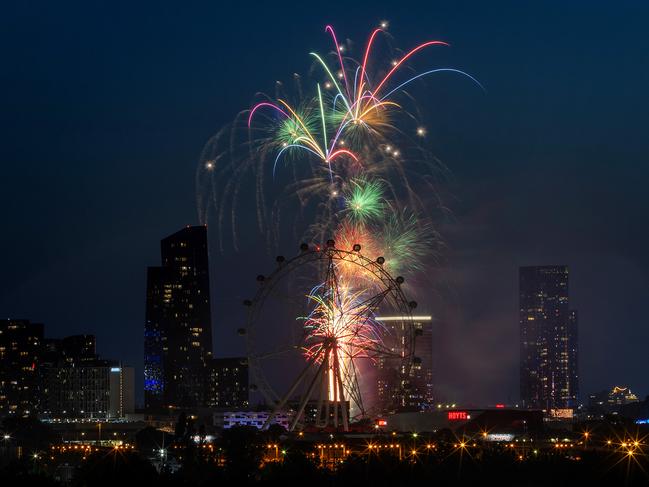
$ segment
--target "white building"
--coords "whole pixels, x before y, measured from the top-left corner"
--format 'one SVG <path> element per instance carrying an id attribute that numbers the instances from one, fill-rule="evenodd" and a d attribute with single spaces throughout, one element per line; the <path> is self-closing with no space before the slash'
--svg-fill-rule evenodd
<path id="1" fill-rule="evenodd" d="M 230 411 L 226 412 L 214 412 L 214 426 L 227 429 L 237 426 L 252 426 L 261 429 L 268 419 L 270 412 L 237 411 Z M 293 417 L 293 412 L 279 412 L 273 418 L 270 424 L 277 424 L 281 426 L 287 430 Z"/>

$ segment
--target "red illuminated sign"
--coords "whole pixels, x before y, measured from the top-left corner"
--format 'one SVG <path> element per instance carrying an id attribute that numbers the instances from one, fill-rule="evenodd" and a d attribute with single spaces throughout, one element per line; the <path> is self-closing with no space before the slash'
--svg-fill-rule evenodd
<path id="1" fill-rule="evenodd" d="M 496 408 L 505 408 L 505 405 L 503 404 L 496 404 Z"/>
<path id="2" fill-rule="evenodd" d="M 376 422 L 377 425 L 381 427 L 387 426 L 387 420 L 383 419 L 378 419 Z"/>
<path id="3" fill-rule="evenodd" d="M 466 411 L 449 411 L 448 414 L 448 420 L 466 420 L 468 419 L 468 415 Z"/>

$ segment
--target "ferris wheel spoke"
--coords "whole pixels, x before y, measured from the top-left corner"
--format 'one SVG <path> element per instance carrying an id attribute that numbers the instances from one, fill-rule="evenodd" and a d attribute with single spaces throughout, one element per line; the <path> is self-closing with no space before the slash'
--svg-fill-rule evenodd
<path id="1" fill-rule="evenodd" d="M 300 348 L 297 346 L 290 346 L 286 347 L 281 347 L 271 351 L 260 354 L 254 355 L 254 359 L 258 360 L 262 360 L 272 358 L 286 354 L 290 352 L 294 352 Z"/>
<path id="2" fill-rule="evenodd" d="M 279 294 L 276 296 L 276 300 L 304 307 L 305 302 L 304 297 L 305 296 L 298 296 L 287 294 Z"/>
<path id="3" fill-rule="evenodd" d="M 378 308 L 378 307 L 385 298 L 389 292 L 387 289 L 386 291 L 372 296 L 359 303 L 355 304 L 354 311 L 350 313 L 351 322 L 360 322 L 364 324 L 373 319 L 374 310 Z M 356 328 L 360 330 L 361 326 Z"/>
<path id="4" fill-rule="evenodd" d="M 277 404 L 274 410 L 269 416 L 261 429 L 266 429 L 270 424 L 272 420 L 283 407 L 298 388 L 300 384 L 305 378 L 316 362 L 322 351 L 318 351 L 318 353 L 312 356 L 308 361 L 305 367 L 295 380 L 285 395 Z M 324 360 L 318 369 L 321 370 L 324 363 Z"/>
<path id="5" fill-rule="evenodd" d="M 390 349 L 384 346 L 372 346 L 360 344 L 353 347 L 362 350 L 366 352 L 373 352 L 385 358 L 402 358 L 401 354 Z"/>
<path id="6" fill-rule="evenodd" d="M 388 289 L 369 297 L 359 304 L 359 309 L 361 306 L 363 310 L 375 308 L 383 301 L 390 292 L 390 289 Z"/>
<path id="7" fill-rule="evenodd" d="M 351 401 L 353 401 L 362 413 L 363 407 L 359 384 L 358 381 L 358 375 L 354 360 L 347 362 L 343 361 L 342 371 L 344 388 Z"/>
<path id="8" fill-rule="evenodd" d="M 364 414 L 364 409 L 358 381 L 358 376 L 354 372 L 351 382 L 348 387 L 348 393 L 350 397 L 354 402 L 358 408 L 361 412 L 361 414 Z"/>

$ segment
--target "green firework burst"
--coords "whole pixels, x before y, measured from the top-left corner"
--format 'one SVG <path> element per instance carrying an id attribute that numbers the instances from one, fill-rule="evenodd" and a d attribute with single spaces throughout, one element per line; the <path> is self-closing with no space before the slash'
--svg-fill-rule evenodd
<path id="1" fill-rule="evenodd" d="M 276 134 L 276 140 L 283 145 L 290 145 L 300 143 L 305 138 L 309 137 L 309 133 L 312 134 L 317 131 L 316 120 L 311 113 L 307 112 L 299 114 L 302 123 L 293 117 L 284 119 L 278 126 Z"/>
<path id="2" fill-rule="evenodd" d="M 423 265 L 422 259 L 432 253 L 435 236 L 430 225 L 419 221 L 414 213 L 404 210 L 393 210 L 386 220 L 380 233 L 385 254 L 386 263 L 393 272 L 411 272 L 415 270 L 421 270 Z"/>
<path id="3" fill-rule="evenodd" d="M 381 218 L 385 206 L 384 197 L 384 188 L 382 183 L 378 181 L 369 181 L 362 179 L 351 180 L 350 190 L 346 196 L 345 203 L 349 218 L 356 223 L 366 223 L 371 220 Z"/>

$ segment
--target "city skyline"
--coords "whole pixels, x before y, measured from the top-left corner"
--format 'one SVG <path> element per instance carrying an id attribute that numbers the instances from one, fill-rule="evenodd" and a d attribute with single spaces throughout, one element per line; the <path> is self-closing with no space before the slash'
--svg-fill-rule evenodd
<path id="1" fill-rule="evenodd" d="M 446 484 L 457 486 L 599 487 L 649 485 L 649 316 L 646 311 L 649 294 L 649 136 L 649 3 L 635 0 L 450 2 L 206 2 L 51 2 L 36 0 L 4 4 L 0 21 L 0 134 L 0 216 L 2 221 L 0 291 L 0 484 L 51 487 L 135 485 L 273 485 L 298 481 L 313 486 Z"/>
<path id="2" fill-rule="evenodd" d="M 476 6 L 469 12 L 454 6 L 432 6 L 415 15 L 398 7 L 384 12 L 397 45 L 406 48 L 421 38 L 446 38 L 452 48 L 428 57 L 472 71 L 485 86 L 487 93 L 475 92 L 459 82 L 442 79 L 427 83 L 431 94 L 423 104 L 426 136 L 423 140 L 451 171 L 442 197 L 452 213 L 444 216 L 438 226 L 446 245 L 439 263 L 429 263 L 433 282 L 418 299 L 437 318 L 439 336 L 435 357 L 440 363 L 438 381 L 444 396 L 487 403 L 516 397 L 518 393 L 517 301 L 516 278 L 519 266 L 565 263 L 572 269 L 573 300 L 587 332 L 581 336 L 582 394 L 626 382 L 642 397 L 649 391 L 644 373 L 647 363 L 641 345 L 648 340 L 642 303 L 647 294 L 646 230 L 642 225 L 648 206 L 641 182 L 646 176 L 646 99 L 641 95 L 647 74 L 645 63 L 644 7 L 629 3 L 613 8 L 597 2 L 589 7 L 545 5 L 543 9 L 509 5 L 503 23 L 496 7 Z M 5 159 L 11 163 L 2 189 L 5 225 L 11 237 L 2 241 L 2 254 L 10 256 L 0 294 L 0 309 L 7 316 L 42 322 L 57 336 L 95 332 L 103 356 L 122 356 L 141 371 L 144 268 L 157 262 L 154 242 L 185 224 L 196 224 L 194 168 L 201 147 L 213 131 L 249 102 L 256 91 L 293 72 L 307 72 L 309 63 L 290 39 L 295 34 L 307 40 L 308 48 L 327 49 L 326 42 L 314 34 L 327 22 L 319 15 L 292 11 L 289 15 L 298 31 L 269 37 L 271 9 L 265 6 L 251 19 L 247 10 L 234 7 L 226 13 L 234 19 L 215 33 L 211 21 L 193 19 L 191 34 L 168 12 L 157 10 L 141 41 L 143 9 L 116 20 L 126 35 L 122 38 L 106 27 L 103 9 L 88 6 L 83 22 L 66 8 L 43 16 L 16 5 L 19 18 L 40 18 L 21 31 L 5 30 L 12 76 L 2 82 L 15 97 L 5 112 Z M 239 302 L 249 296 L 255 277 L 275 255 L 252 239 L 237 253 L 226 245 L 221 253 L 218 235 L 211 235 L 214 352 L 242 354 L 236 333 L 240 317 Z M 245 77 L 234 88 L 221 73 L 222 66 L 242 67 L 232 40 L 245 50 L 259 49 L 258 75 Z M 381 20 L 371 18 L 360 27 L 335 18 L 346 37 L 361 42 L 367 29 Z M 129 50 L 147 58 L 149 65 L 133 64 L 114 49 Z M 231 27 L 246 20 L 251 27 L 245 40 Z M 171 27 L 180 50 L 171 55 L 167 36 Z M 593 41 L 608 32 L 606 49 L 595 50 Z M 200 18 L 213 20 L 223 13 L 209 7 Z M 283 242 L 279 251 L 289 255 L 299 242 Z M 134 72 L 134 86 L 119 75 L 124 72 Z M 59 36 L 61 23 L 74 37 Z M 40 134 L 42 143 L 32 144 L 33 134 Z M 81 70 L 77 61 L 91 58 Z M 118 69 L 124 61 L 130 69 Z"/>
<path id="3" fill-rule="evenodd" d="M 135 396 L 134 369 L 118 360 L 101 358 L 96 352 L 96 336 L 89 334 L 67 336 L 62 338 L 45 337 L 46 325 L 22 319 L 0 320 L 0 418 L 39 418 L 46 421 L 100 421 L 123 420 L 135 411 Z"/>
<path id="4" fill-rule="evenodd" d="M 516 400 L 508 399 L 509 403 L 532 409 L 574 409 L 591 401 L 597 390 L 580 392 L 579 384 L 577 311 L 569 305 L 568 266 L 520 266 L 518 276 L 520 352 L 520 394 Z M 146 298 L 148 312 L 144 327 L 146 337 L 157 329 L 159 337 L 165 335 L 155 348 L 179 346 L 183 350 L 185 341 L 193 343 L 195 332 L 184 338 L 178 335 L 184 322 L 202 322 L 209 307 L 209 287 L 188 289 L 200 282 L 209 282 L 206 225 L 194 226 L 189 225 L 160 240 L 163 267 L 148 267 L 149 279 Z M 248 407 L 248 371 L 246 357 L 215 357 L 213 351 L 201 355 L 201 372 L 192 371 L 200 398 L 191 403 L 178 399 L 170 401 L 160 397 L 147 400 L 147 386 L 147 369 L 142 370 L 144 377 L 144 394 L 136 388 L 136 398 L 145 397 L 141 405 L 150 410 L 163 409 L 169 404 L 175 407 Z M 415 333 L 430 342 L 430 347 L 420 340 L 416 340 L 415 359 L 411 373 L 412 388 L 403 398 L 405 410 L 433 410 L 436 404 L 457 400 L 437 396 L 434 369 L 434 316 L 416 314 L 412 316 Z M 9 319 L 7 323 L 33 327 L 43 348 L 42 359 L 47 363 L 49 356 L 60 357 L 71 365 L 84 359 L 89 366 L 98 361 L 94 334 L 73 335 L 62 339 L 45 337 L 44 325 L 23 319 Z M 184 383 L 183 387 L 191 386 L 192 380 L 166 380 L 172 388 Z M 152 347 L 144 345 L 145 363 L 151 363 Z M 567 349 L 553 349 L 550 342 L 563 342 L 565 337 Z M 376 317 L 390 326 L 399 316 Z M 197 303 L 184 295 L 197 297 L 207 308 L 201 311 Z M 170 309 L 175 318 L 156 311 L 160 306 Z M 568 377 L 565 383 L 554 377 L 555 371 Z M 602 388 L 619 389 L 616 384 L 605 384 Z M 546 363 L 542 357 L 561 355 Z M 162 321 L 166 322 L 164 334 L 158 330 Z M 148 371 L 150 383 L 156 374 Z M 477 406 L 475 401 L 466 401 L 466 405 Z M 534 348 L 528 347 L 527 342 L 535 341 Z M 162 367 L 156 373 L 161 376 L 165 374 Z M 531 385 L 541 380 L 547 385 Z M 238 372 L 228 375 L 229 368 Z M 377 398 L 381 396 L 380 380 Z M 188 332 L 195 329 L 189 325 Z M 192 361 L 182 360 L 186 365 Z M 243 375 L 237 370 L 240 365 Z"/>

